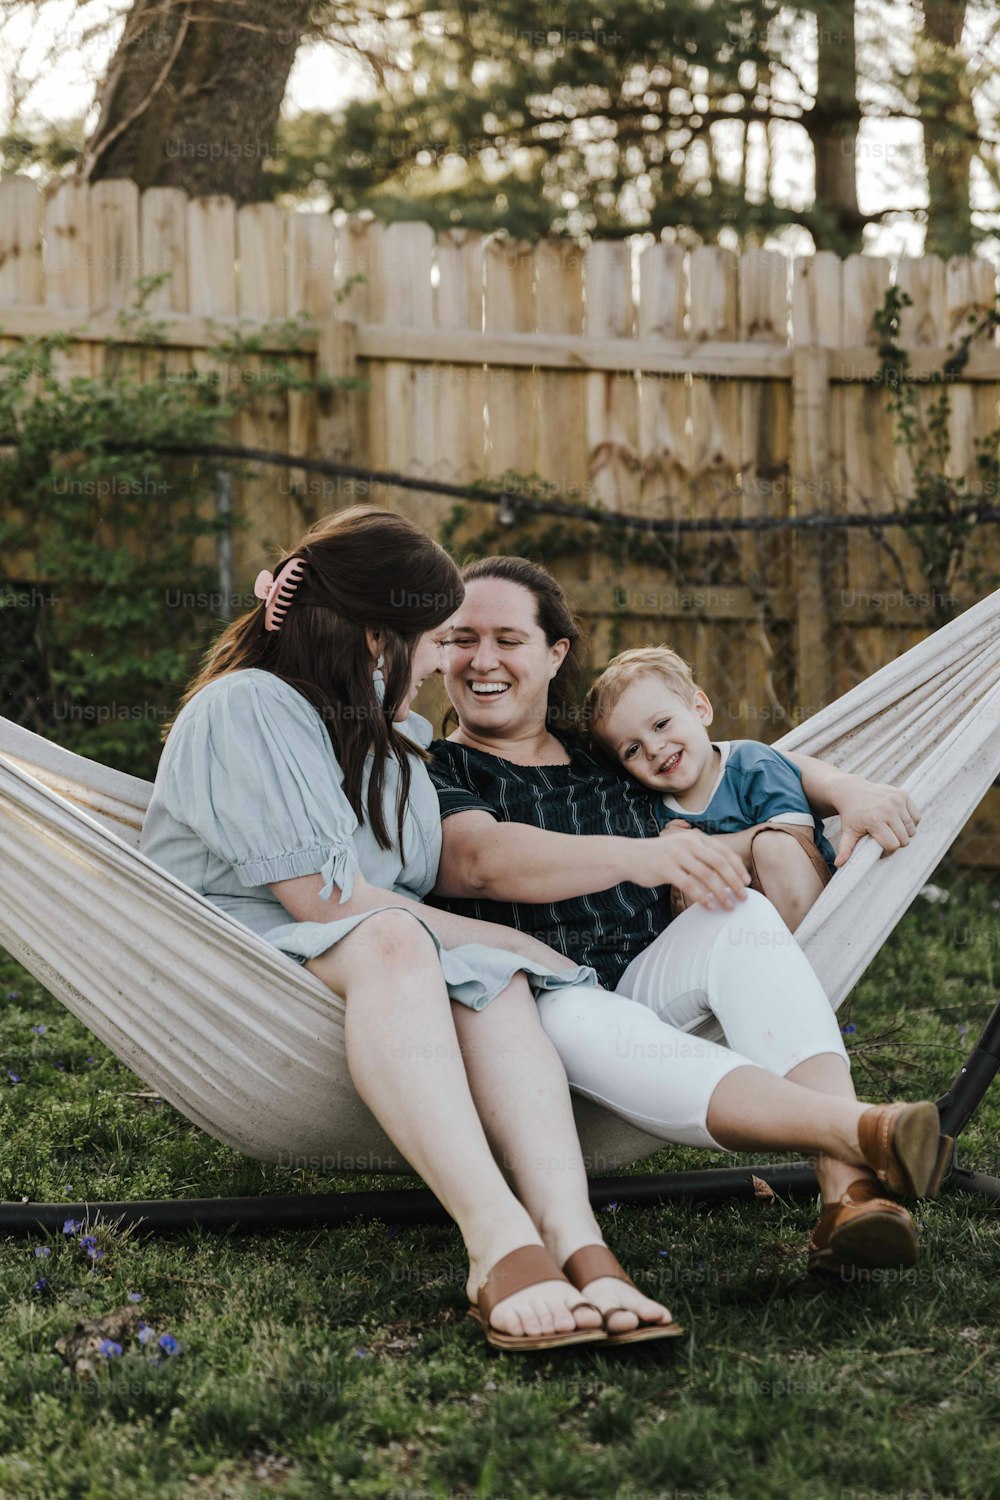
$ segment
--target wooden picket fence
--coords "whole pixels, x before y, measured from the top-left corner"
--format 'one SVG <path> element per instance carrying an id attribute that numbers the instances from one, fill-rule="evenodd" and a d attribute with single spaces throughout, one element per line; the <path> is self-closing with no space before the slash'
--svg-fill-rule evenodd
<path id="1" fill-rule="evenodd" d="M 274 391 L 238 420 L 235 442 L 466 484 L 510 474 L 539 477 L 561 495 L 614 512 L 670 519 L 857 515 L 893 511 L 911 495 L 913 475 L 893 435 L 873 321 L 892 279 L 913 298 L 900 332 L 918 382 L 940 370 L 952 342 L 996 302 L 996 273 L 987 261 L 816 256 L 791 260 L 776 252 L 681 248 L 646 237 L 580 246 L 557 239 L 529 245 L 458 229 L 436 236 L 425 223 L 392 224 L 187 196 L 174 188 L 139 192 L 131 182 L 63 183 L 50 196 L 17 175 L 0 181 L 0 343 L 55 331 L 74 334 L 65 373 L 98 371 L 139 278 L 171 273 L 146 306 L 164 328 L 167 369 L 202 369 L 221 330 L 253 330 L 302 314 L 314 325 L 297 335 L 292 354 L 305 371 L 366 382 L 322 400 Z M 719 733 L 771 739 L 928 633 L 932 588 L 903 532 L 845 531 L 736 533 L 686 541 L 682 576 L 636 562 L 624 568 L 601 548 L 554 565 L 591 627 L 593 660 L 626 645 L 666 639 L 692 661 L 716 702 Z M 437 532 L 454 500 L 264 467 L 237 487 L 236 506 L 248 524 L 236 534 L 236 577 L 241 586 L 300 530 L 305 517 L 357 500 L 391 504 Z M 976 479 L 976 446 L 1000 421 L 1000 345 L 981 341 L 950 391 L 951 474 Z M 957 610 L 1000 581 L 999 528 L 983 524 L 974 544 L 977 575 L 948 581 Z M 275 332 L 243 370 L 265 382 L 269 361 L 288 350 Z M 494 509 L 470 504 L 468 535 L 495 521 Z M 995 835 L 985 824 L 977 848 L 987 863 L 1000 863 Z M 23 558 L 0 558 L 7 576 L 25 577 Z"/>

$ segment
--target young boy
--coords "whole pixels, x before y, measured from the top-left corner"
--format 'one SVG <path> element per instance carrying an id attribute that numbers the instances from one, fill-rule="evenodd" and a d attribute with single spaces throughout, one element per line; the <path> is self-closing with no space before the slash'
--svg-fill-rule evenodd
<path id="1" fill-rule="evenodd" d="M 767 895 L 793 932 L 832 876 L 835 856 L 808 804 L 797 768 L 775 749 L 751 740 L 712 743 L 707 732 L 714 715 L 710 700 L 694 682 L 690 666 L 666 646 L 629 650 L 616 656 L 588 692 L 583 719 L 595 741 L 648 789 L 658 793 L 657 814 L 662 836 L 688 827 L 729 838 L 746 862 L 753 888 Z M 673 916 L 687 904 L 678 891 L 671 892 Z"/>

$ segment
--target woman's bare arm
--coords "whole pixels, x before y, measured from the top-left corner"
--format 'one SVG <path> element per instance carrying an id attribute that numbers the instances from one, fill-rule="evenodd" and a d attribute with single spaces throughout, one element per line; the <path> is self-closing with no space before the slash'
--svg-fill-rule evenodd
<path id="1" fill-rule="evenodd" d="M 591 894 L 627 881 L 646 886 L 677 885 L 692 901 L 718 905 L 743 898 L 748 877 L 737 855 L 721 842 L 694 830 L 666 839 L 566 834 L 517 823 L 506 823 L 479 809 L 451 815 L 443 821 L 443 845 L 436 890 L 441 896 L 532 903 L 557 901 Z"/>
<path id="2" fill-rule="evenodd" d="M 328 901 L 320 897 L 323 880 L 320 874 L 302 876 L 272 884 L 269 888 L 295 921 L 330 922 L 380 907 L 390 906 L 413 910 L 425 921 L 445 948 L 454 948 L 465 944 L 476 943 L 514 953 L 521 957 L 533 959 L 555 970 L 575 968 L 575 963 L 529 934 L 503 925 L 471 919 L 434 908 L 417 901 L 368 884 L 358 871 L 355 876 L 351 899 L 341 904 L 337 886 Z"/>

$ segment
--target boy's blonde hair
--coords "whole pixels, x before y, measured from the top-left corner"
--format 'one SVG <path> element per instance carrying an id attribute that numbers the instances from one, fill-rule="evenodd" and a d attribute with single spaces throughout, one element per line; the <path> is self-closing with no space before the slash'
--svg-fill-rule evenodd
<path id="1" fill-rule="evenodd" d="M 586 730 L 592 734 L 595 728 L 607 720 L 628 687 L 642 675 L 655 675 L 688 704 L 693 704 L 697 690 L 691 667 L 671 647 L 661 646 L 630 649 L 615 656 L 589 689 L 583 707 L 583 719 Z"/>

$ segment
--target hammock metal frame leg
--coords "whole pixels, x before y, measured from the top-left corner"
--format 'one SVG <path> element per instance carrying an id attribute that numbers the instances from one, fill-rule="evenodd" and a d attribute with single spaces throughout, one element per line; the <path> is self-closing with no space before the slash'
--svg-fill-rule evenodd
<path id="1" fill-rule="evenodd" d="M 60 1231 L 67 1218 L 93 1223 L 97 1218 L 150 1233 L 175 1233 L 194 1228 L 249 1233 L 340 1226 L 356 1220 L 380 1220 L 391 1224 L 449 1223 L 450 1217 L 428 1188 L 208 1199 L 98 1201 L 87 1203 L 0 1203 L 0 1233 L 25 1234 Z M 733 1199 L 749 1200 L 757 1196 L 756 1178 L 768 1184 L 778 1196 L 792 1198 L 817 1192 L 815 1173 L 805 1162 L 590 1179 L 589 1194 L 592 1206 L 645 1206 L 686 1201 L 708 1206 Z M 958 1138 L 972 1118 L 1000 1068 L 1000 1000 L 947 1092 L 937 1101 L 943 1133 Z M 959 1167 L 956 1159 L 946 1180 L 951 1187 L 1000 1203 L 1000 1178 Z"/>

